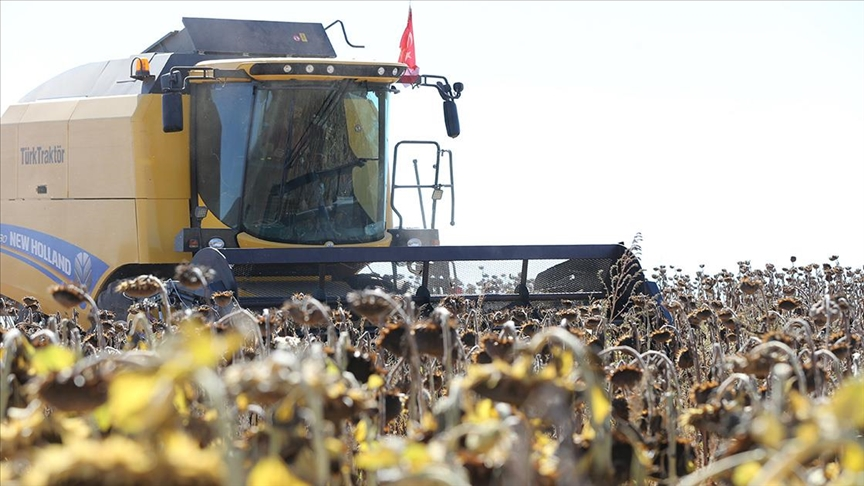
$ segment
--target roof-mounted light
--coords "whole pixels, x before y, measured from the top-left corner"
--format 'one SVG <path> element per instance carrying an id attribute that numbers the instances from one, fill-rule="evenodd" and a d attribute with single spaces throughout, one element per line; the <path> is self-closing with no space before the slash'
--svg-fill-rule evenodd
<path id="1" fill-rule="evenodd" d="M 323 63 L 291 62 L 287 63 L 283 62 L 278 63 L 258 62 L 248 67 L 248 74 L 254 77 L 263 76 L 283 76 L 288 75 L 299 78 L 306 76 L 339 76 L 349 78 L 371 78 L 386 77 L 398 78 L 403 71 L 405 67 L 389 65 L 367 65 L 356 63 L 341 63 L 331 62 Z"/>
<path id="2" fill-rule="evenodd" d="M 144 80 L 148 79 L 155 78 L 150 71 L 150 64 L 149 60 L 145 58 L 135 57 L 132 62 L 130 69 L 130 77 L 137 80 Z"/>

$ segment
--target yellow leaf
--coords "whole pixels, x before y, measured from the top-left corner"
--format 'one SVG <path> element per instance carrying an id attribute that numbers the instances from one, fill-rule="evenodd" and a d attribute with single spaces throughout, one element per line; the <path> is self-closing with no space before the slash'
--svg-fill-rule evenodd
<path id="1" fill-rule="evenodd" d="M 324 441 L 325 448 L 331 456 L 338 456 L 346 452 L 345 448 L 345 444 L 340 440 L 334 437 L 327 437 Z"/>
<path id="2" fill-rule="evenodd" d="M 361 420 L 357 425 L 354 433 L 355 439 L 357 443 L 363 443 L 366 439 L 368 432 L 368 425 L 366 420 Z"/>
<path id="3" fill-rule="evenodd" d="M 831 400 L 831 405 L 835 416 L 842 419 L 844 424 L 850 424 L 856 428 L 860 429 L 864 428 L 864 408 L 861 397 L 864 397 L 864 379 L 850 379 L 845 382 L 835 393 Z"/>
<path id="4" fill-rule="evenodd" d="M 187 344 L 187 348 L 191 355 L 194 366 L 215 368 L 219 364 L 223 357 L 227 357 L 238 351 L 242 346 L 244 341 L 243 337 L 236 333 L 232 332 L 215 336 L 208 332 L 202 332 L 202 333 L 191 336 Z"/>
<path id="5" fill-rule="evenodd" d="M 157 374 L 124 373 L 117 376 L 110 385 L 107 404 L 109 409 L 112 424 L 124 431 L 131 433 L 138 432 L 161 424 L 173 410 L 173 397 L 174 389 L 173 382 Z"/>
<path id="6" fill-rule="evenodd" d="M 249 397 L 244 393 L 239 393 L 236 398 L 236 402 L 238 409 L 238 411 L 243 412 L 247 410 L 250 403 Z"/>
<path id="7" fill-rule="evenodd" d="M 185 417 L 189 415 L 189 411 L 188 404 L 183 388 L 175 384 L 174 389 L 174 394 L 173 403 L 176 409 L 180 415 Z"/>
<path id="8" fill-rule="evenodd" d="M 92 415 L 94 419 L 99 430 L 103 432 L 107 432 L 110 428 L 111 422 L 110 412 L 107 403 L 106 403 L 93 410 Z"/>
<path id="9" fill-rule="evenodd" d="M 589 420 L 589 422 L 584 422 L 582 432 L 578 435 L 583 440 L 587 442 L 593 441 L 596 437 L 596 431 Z"/>
<path id="10" fill-rule="evenodd" d="M 800 440 L 805 444 L 810 445 L 817 443 L 820 439 L 820 430 L 818 424 L 811 422 L 805 422 L 798 426 L 796 430 L 796 438 Z"/>
<path id="11" fill-rule="evenodd" d="M 477 414 L 477 418 L 482 419 L 489 419 L 497 417 L 497 413 L 494 407 L 494 402 L 490 399 L 482 399 L 477 403 L 476 410 Z"/>
<path id="12" fill-rule="evenodd" d="M 757 442 L 765 445 L 773 449 L 779 449 L 785 437 L 785 428 L 777 416 L 771 413 L 765 413 L 756 417 L 753 422 L 751 430 L 752 434 Z"/>
<path id="13" fill-rule="evenodd" d="M 31 363 L 36 373 L 41 375 L 62 370 L 73 366 L 76 361 L 76 356 L 70 349 L 56 345 L 50 345 L 39 348 L 35 348 Z"/>
<path id="14" fill-rule="evenodd" d="M 282 422 L 289 422 L 293 419 L 295 410 L 296 402 L 283 399 L 277 408 L 274 415 L 276 419 Z"/>
<path id="15" fill-rule="evenodd" d="M 403 452 L 403 458 L 408 464 L 412 472 L 417 472 L 424 468 L 427 465 L 433 462 L 428 450 L 426 444 L 414 442 L 408 444 Z"/>
<path id="16" fill-rule="evenodd" d="M 385 381 L 379 374 L 373 374 L 368 377 L 367 384 L 368 389 L 375 390 L 379 388 L 384 385 Z"/>
<path id="17" fill-rule="evenodd" d="M 860 443 L 854 442 L 849 442 L 843 449 L 841 455 L 841 464 L 843 469 L 852 472 L 859 473 L 864 472 L 864 448 Z"/>
<path id="18" fill-rule="evenodd" d="M 397 452 L 383 446 L 377 442 L 372 442 L 367 451 L 361 451 L 355 457 L 355 464 L 357 468 L 369 471 L 375 471 L 397 466 L 399 464 L 400 456 Z"/>
<path id="19" fill-rule="evenodd" d="M 591 388 L 590 395 L 591 402 L 590 403 L 592 417 L 592 421 L 596 424 L 599 424 L 605 421 L 610 414 L 612 409 L 611 404 L 604 390 L 595 385 Z"/>
<path id="20" fill-rule="evenodd" d="M 735 486 L 742 486 L 750 484 L 750 483 L 762 469 L 762 465 L 758 462 L 754 461 L 750 461 L 735 468 L 732 479 Z"/>
<path id="21" fill-rule="evenodd" d="M 563 350 L 558 357 L 560 362 L 559 367 L 561 376 L 565 376 L 573 370 L 574 364 L 574 357 L 572 353 L 567 350 Z"/>
<path id="22" fill-rule="evenodd" d="M 306 482 L 295 476 L 281 459 L 275 456 L 269 456 L 259 461 L 252 469 L 247 479 L 247 486 L 270 486 L 274 485 L 297 486 L 309 485 Z"/>

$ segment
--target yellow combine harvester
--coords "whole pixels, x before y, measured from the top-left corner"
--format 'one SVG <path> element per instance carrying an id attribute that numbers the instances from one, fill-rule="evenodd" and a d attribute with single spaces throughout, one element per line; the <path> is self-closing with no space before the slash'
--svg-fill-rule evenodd
<path id="1" fill-rule="evenodd" d="M 215 270 L 211 290 L 229 289 L 248 307 L 279 305 L 294 292 L 307 292 L 328 300 L 343 298 L 349 290 L 377 285 L 393 291 L 414 293 L 419 301 L 457 292 L 495 302 L 495 290 L 458 279 L 461 266 L 491 268 L 489 261 L 505 262 L 500 275 L 509 275 L 513 285 L 497 300 L 590 299 L 608 294 L 611 268 L 627 251 L 622 245 L 454 247 L 438 246 L 434 219 L 435 205 L 448 190 L 453 201 L 452 154 L 430 141 L 405 141 L 388 147 L 388 106 L 406 66 L 400 63 L 363 62 L 338 60 L 326 32 L 334 24 L 183 18 L 184 29 L 164 36 L 142 53 L 129 58 L 83 65 L 42 84 L 3 114 L 0 174 L 0 294 L 19 303 L 26 295 L 38 298 L 47 313 L 59 310 L 46 291 L 53 284 L 74 282 L 90 290 L 102 307 L 122 311 L 133 301 L 113 289 L 117 281 L 149 273 L 170 280 L 177 263 L 192 260 Z M 421 209 L 426 194 L 432 202 L 432 226 L 414 229 L 402 228 L 402 214 L 393 206 L 397 188 L 418 194 Z M 450 138 L 460 135 L 455 102 L 463 88 L 441 76 L 422 75 L 413 84 L 435 88 L 443 99 L 445 127 Z M 395 178 L 400 149 L 430 148 L 435 180 L 423 184 L 414 160 L 415 179 L 406 184 Z M 204 294 L 174 287 L 175 305 L 202 303 Z"/>

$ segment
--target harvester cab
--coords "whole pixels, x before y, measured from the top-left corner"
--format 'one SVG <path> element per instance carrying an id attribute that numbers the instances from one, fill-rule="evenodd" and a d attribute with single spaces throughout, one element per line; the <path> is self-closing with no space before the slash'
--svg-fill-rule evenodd
<path id="1" fill-rule="evenodd" d="M 1 294 L 18 301 L 34 295 L 47 311 L 59 310 L 46 290 L 52 284 L 75 283 L 93 293 L 101 307 L 123 312 L 134 300 L 117 289 L 117 283 L 146 273 L 170 281 L 178 263 L 189 261 L 214 270 L 207 287 L 191 291 L 173 284 L 176 305 L 206 303 L 210 292 L 230 290 L 243 308 L 278 307 L 295 293 L 309 294 L 328 302 L 344 300 L 349 292 L 376 286 L 427 303 L 455 294 L 487 303 L 589 302 L 615 293 L 622 309 L 632 293 L 656 294 L 656 287 L 643 279 L 638 261 L 624 245 L 442 246 L 435 225 L 439 202 L 449 196 L 450 224 L 454 224 L 453 153 L 431 140 L 408 140 L 389 145 L 389 106 L 408 67 L 403 63 L 338 59 L 327 31 L 339 24 L 347 44 L 353 47 L 340 20 L 329 24 L 192 18 L 183 18 L 184 29 L 167 34 L 135 57 L 84 65 L 49 80 L 4 113 L 0 221 Z M 443 122 L 449 138 L 461 134 L 456 105 L 464 86 L 437 75 L 418 75 L 412 87 L 435 89 L 443 101 Z M 403 207 L 420 208 L 419 225 L 403 222 Z M 426 150 L 422 166 L 435 169 L 428 177 L 418 169 L 417 150 Z"/>

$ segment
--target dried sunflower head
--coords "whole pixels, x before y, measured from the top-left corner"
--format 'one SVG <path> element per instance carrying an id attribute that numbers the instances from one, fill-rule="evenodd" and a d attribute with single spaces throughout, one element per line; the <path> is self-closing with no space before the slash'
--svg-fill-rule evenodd
<path id="1" fill-rule="evenodd" d="M 696 405 L 702 405 L 707 403 L 712 393 L 719 385 L 719 383 L 715 381 L 708 381 L 701 383 L 696 383 L 690 391 L 690 401 Z"/>
<path id="2" fill-rule="evenodd" d="M 453 314 L 458 315 L 464 313 L 468 308 L 468 302 L 465 297 L 459 296 L 449 295 L 444 297 L 439 304 L 439 306 L 444 308 Z"/>
<path id="3" fill-rule="evenodd" d="M 470 349 L 477 345 L 478 345 L 477 335 L 474 331 L 466 330 L 460 337 L 461 342 L 466 348 Z"/>
<path id="4" fill-rule="evenodd" d="M 79 362 L 75 367 L 49 374 L 42 379 L 32 384 L 29 390 L 55 409 L 66 412 L 88 413 L 105 403 L 108 398 L 109 387 L 118 370 L 116 363 L 113 359 L 91 359 L 86 361 Z"/>
<path id="5" fill-rule="evenodd" d="M 585 328 L 594 331 L 598 329 L 603 322 L 603 317 L 593 315 L 586 318 L 582 321 Z"/>
<path id="6" fill-rule="evenodd" d="M 485 334 L 480 340 L 482 348 L 489 356 L 506 361 L 512 360 L 514 351 L 514 345 L 515 341 L 513 337 L 500 337 L 494 334 Z"/>
<path id="7" fill-rule="evenodd" d="M 611 404 L 612 406 L 612 416 L 620 420 L 629 421 L 630 417 L 630 407 L 629 402 L 626 397 L 622 394 L 617 394 L 613 399 Z"/>
<path id="8" fill-rule="evenodd" d="M 565 319 L 569 322 L 574 321 L 578 319 L 580 314 L 578 308 L 569 307 L 568 308 L 560 309 L 555 312 L 556 317 L 560 320 L 564 320 Z"/>
<path id="9" fill-rule="evenodd" d="M 232 302 L 234 294 L 232 290 L 226 290 L 212 293 L 211 297 L 216 305 L 220 307 L 226 307 Z"/>
<path id="10" fill-rule="evenodd" d="M 438 358 L 444 358 L 444 332 L 447 332 L 450 336 L 449 341 L 450 351 L 454 357 L 458 354 L 458 347 L 461 343 L 457 331 L 452 327 L 448 326 L 445 331 L 437 324 L 430 320 L 419 324 L 414 327 L 413 332 L 416 342 L 417 348 L 419 353 Z"/>
<path id="11" fill-rule="evenodd" d="M 116 292 L 121 293 L 133 298 L 140 299 L 148 298 L 162 291 L 163 285 L 160 279 L 152 275 L 142 275 L 131 279 L 125 280 L 118 283 L 115 288 Z"/>
<path id="12" fill-rule="evenodd" d="M 367 383 L 372 375 L 384 375 L 384 370 L 376 366 L 375 361 L 375 355 L 371 355 L 355 350 L 349 348 L 346 364 L 346 371 L 352 373 L 359 383 Z"/>
<path id="13" fill-rule="evenodd" d="M 776 307 L 782 311 L 790 312 L 802 306 L 801 300 L 795 297 L 786 296 L 778 299 L 776 303 Z"/>
<path id="14" fill-rule="evenodd" d="M 638 344 L 635 337 L 631 334 L 623 336 L 616 341 L 616 346 L 624 346 L 633 348 L 638 350 Z"/>
<path id="15" fill-rule="evenodd" d="M 329 322 L 330 311 L 329 307 L 312 297 L 304 294 L 297 294 L 284 304 L 282 308 L 291 318 L 297 324 L 315 327 L 326 326 Z"/>
<path id="16" fill-rule="evenodd" d="M 625 364 L 618 367 L 609 374 L 609 381 L 616 387 L 624 389 L 630 389 L 638 386 L 642 379 L 643 375 L 642 369 L 636 365 Z"/>
<path id="17" fill-rule="evenodd" d="M 405 339 L 405 327 L 397 323 L 392 323 L 385 326 L 379 330 L 376 345 L 379 349 L 384 349 L 396 356 L 404 357 L 408 357 L 408 348 Z"/>
<path id="18" fill-rule="evenodd" d="M 358 314 L 374 324 L 383 325 L 389 315 L 395 312 L 398 304 L 384 291 L 376 288 L 377 289 L 370 289 L 359 292 L 351 292 L 347 294 L 346 300 L 352 311 Z"/>
<path id="19" fill-rule="evenodd" d="M 489 322 L 494 326 L 500 326 L 510 320 L 510 314 L 506 311 L 502 311 L 498 310 L 500 311 L 495 311 L 488 316 Z"/>
<path id="20" fill-rule="evenodd" d="M 675 336 L 675 330 L 670 326 L 665 326 L 661 328 L 656 330 L 651 333 L 651 337 L 652 341 L 658 344 L 666 344 L 670 342 Z"/>
<path id="21" fill-rule="evenodd" d="M 764 282 L 760 279 L 748 276 L 743 276 L 739 284 L 739 289 L 746 295 L 753 295 L 760 291 L 764 287 Z"/>
<path id="22" fill-rule="evenodd" d="M 694 363 L 693 358 L 693 354 L 689 348 L 681 348 L 675 355 L 675 364 L 683 370 L 690 368 L 692 368 Z"/>
<path id="23" fill-rule="evenodd" d="M 88 297 L 83 289 L 71 284 L 65 284 L 63 285 L 56 285 L 49 288 L 49 291 L 58 303 L 67 308 L 73 308 L 87 302 Z"/>
<path id="24" fill-rule="evenodd" d="M 199 265 L 194 265 L 190 263 L 181 263 L 175 267 L 175 271 L 174 280 L 176 280 L 183 286 L 193 290 L 198 289 L 203 287 L 215 279 L 215 271 L 207 267 Z"/>
<path id="25" fill-rule="evenodd" d="M 781 331 L 769 331 L 771 332 L 764 333 L 761 337 L 762 342 L 766 343 L 770 341 L 775 341 L 780 342 L 794 349 L 796 345 L 795 339 L 789 334 Z"/>

